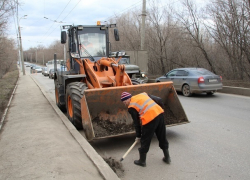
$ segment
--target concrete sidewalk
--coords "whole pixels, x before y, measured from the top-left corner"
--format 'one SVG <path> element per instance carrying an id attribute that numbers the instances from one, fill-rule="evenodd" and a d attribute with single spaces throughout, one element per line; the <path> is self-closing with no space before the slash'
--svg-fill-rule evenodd
<path id="1" fill-rule="evenodd" d="M 7 115 L 5 119 L 3 127 L 0 132 L 0 180 L 11 179 L 20 179 L 24 180 L 37 179 L 61 179 L 59 180 L 84 179 L 98 180 L 101 179 L 119 179 L 115 173 L 111 169 L 89 144 L 69 122 L 68 127 L 62 120 L 62 116 L 52 106 L 50 101 L 29 75 L 20 75 L 16 91 Z"/>

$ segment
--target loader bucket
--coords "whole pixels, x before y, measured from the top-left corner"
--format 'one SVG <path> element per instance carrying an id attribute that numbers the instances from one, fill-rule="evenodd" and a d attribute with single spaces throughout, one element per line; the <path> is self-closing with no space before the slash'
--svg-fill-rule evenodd
<path id="1" fill-rule="evenodd" d="M 125 91 L 131 93 L 132 96 L 140 93 L 145 92 L 152 95 L 157 96 L 162 98 L 164 102 L 164 111 L 165 125 L 170 126 L 177 125 L 187 123 L 189 122 L 182 106 L 179 100 L 175 90 L 172 82 L 164 82 L 162 83 L 155 83 L 135 85 L 128 86 L 114 87 L 98 89 L 89 89 L 85 91 L 84 95 L 81 100 L 81 108 L 83 128 L 85 132 L 86 137 L 88 141 L 95 139 L 104 138 L 127 134 L 134 133 L 133 121 L 127 109 L 121 101 L 120 99 L 121 93 Z"/>

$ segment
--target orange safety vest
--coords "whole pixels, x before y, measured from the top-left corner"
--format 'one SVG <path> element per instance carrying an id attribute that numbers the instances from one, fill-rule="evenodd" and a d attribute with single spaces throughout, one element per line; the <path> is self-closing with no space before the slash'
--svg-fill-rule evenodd
<path id="1" fill-rule="evenodd" d="M 142 93 L 131 97 L 131 100 L 129 105 L 128 108 L 132 108 L 136 109 L 139 114 L 142 124 L 143 125 L 147 124 L 160 114 L 164 112 L 164 110 L 153 100 L 145 93 Z"/>

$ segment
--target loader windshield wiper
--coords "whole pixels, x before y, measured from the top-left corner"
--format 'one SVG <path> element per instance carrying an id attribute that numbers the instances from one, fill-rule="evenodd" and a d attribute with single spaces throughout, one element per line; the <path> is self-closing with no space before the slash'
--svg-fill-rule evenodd
<path id="1" fill-rule="evenodd" d="M 83 52 L 86 56 L 87 57 L 92 61 L 96 61 L 95 60 L 93 57 L 93 56 L 90 55 L 90 54 L 84 46 L 84 44 L 83 46 L 80 42 L 79 46 L 80 48 L 80 52 L 81 58 L 83 56 L 82 53 Z"/>

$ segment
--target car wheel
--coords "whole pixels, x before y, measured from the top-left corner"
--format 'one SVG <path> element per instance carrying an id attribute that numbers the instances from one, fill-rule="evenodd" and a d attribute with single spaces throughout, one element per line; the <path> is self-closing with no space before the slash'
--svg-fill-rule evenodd
<path id="1" fill-rule="evenodd" d="M 188 84 L 184 84 L 186 85 L 183 85 L 182 90 L 183 95 L 187 97 L 191 96 L 192 94 L 190 90 L 190 86 Z"/>
<path id="2" fill-rule="evenodd" d="M 207 95 L 212 95 L 216 92 L 214 91 L 209 91 L 211 92 L 207 92 Z"/>

